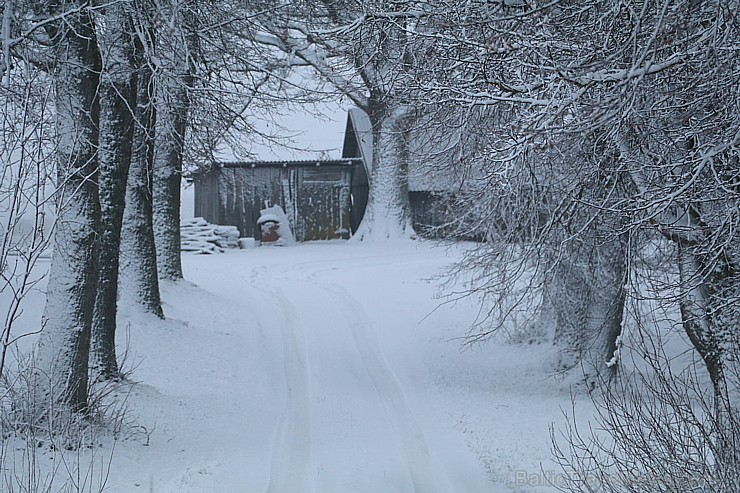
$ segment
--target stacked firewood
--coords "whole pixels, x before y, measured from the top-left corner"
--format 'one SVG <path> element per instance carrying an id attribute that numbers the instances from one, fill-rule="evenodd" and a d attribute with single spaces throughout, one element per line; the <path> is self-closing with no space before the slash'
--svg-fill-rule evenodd
<path id="1" fill-rule="evenodd" d="M 195 218 L 185 220 L 181 222 L 181 250 L 184 252 L 191 252 L 205 254 L 223 253 L 225 249 L 239 248 L 239 230 L 233 226 L 214 225 L 209 223 L 202 218 Z"/>

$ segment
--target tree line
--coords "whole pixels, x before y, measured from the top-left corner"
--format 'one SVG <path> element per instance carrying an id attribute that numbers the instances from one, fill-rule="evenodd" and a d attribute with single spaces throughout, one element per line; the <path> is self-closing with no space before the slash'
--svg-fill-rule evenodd
<path id="1" fill-rule="evenodd" d="M 471 341 L 483 340 L 516 317 L 537 332 L 544 323 L 553 327 L 562 370 L 583 365 L 592 382 L 611 382 L 618 373 L 626 326 L 636 326 L 643 336 L 664 330 L 664 320 L 675 320 L 710 378 L 712 428 L 707 433 L 718 462 L 737 465 L 734 397 L 738 348 L 740 186 L 739 5 L 736 0 L 472 0 L 465 2 L 446 0 L 296 0 L 281 2 L 203 2 L 196 0 L 44 1 L 6 2 L 3 8 L 3 88 L 8 91 L 30 77 L 52 83 L 55 124 L 53 154 L 57 165 L 55 246 L 39 355 L 55 376 L 54 398 L 84 410 L 87 374 L 116 379 L 115 320 L 119 262 L 136 287 L 137 302 L 162 317 L 157 280 L 182 278 L 179 255 L 179 187 L 184 161 L 210 165 L 220 144 L 238 147 L 255 131 L 248 118 L 281 104 L 341 98 L 363 109 L 371 120 L 373 155 L 370 198 L 357 239 L 383 239 L 413 235 L 408 200 L 408 163 L 432 159 L 442 146 L 454 188 L 443 197 L 451 219 L 444 233 L 483 240 L 462 262 L 490 316 L 470 333 Z M 294 71 L 310 71 L 317 82 L 312 91 L 294 82 Z M 420 133 L 434 144 L 420 151 L 409 144 Z"/>

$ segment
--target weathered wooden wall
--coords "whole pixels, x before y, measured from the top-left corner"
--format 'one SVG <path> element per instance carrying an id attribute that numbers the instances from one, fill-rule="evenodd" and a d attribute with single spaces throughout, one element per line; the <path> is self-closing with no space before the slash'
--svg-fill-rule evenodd
<path id="1" fill-rule="evenodd" d="M 223 167 L 219 177 L 219 198 L 224 211 L 222 224 L 234 225 L 238 228 L 242 237 L 253 237 L 259 239 L 259 229 L 256 225 L 260 215 L 259 211 L 269 205 L 277 204 L 283 206 L 281 185 L 280 187 L 281 169 L 274 168 Z"/>
<path id="2" fill-rule="evenodd" d="M 221 209 L 219 197 L 218 185 L 220 170 L 214 169 L 204 173 L 195 176 L 194 183 L 195 190 L 194 195 L 194 211 L 195 217 L 202 217 L 212 224 L 222 224 Z"/>
<path id="3" fill-rule="evenodd" d="M 305 168 L 299 170 L 300 176 L 297 201 L 298 217 L 298 233 L 305 239 L 325 239 L 348 238 L 350 231 L 350 172 L 349 168 L 327 167 Z"/>
<path id="4" fill-rule="evenodd" d="M 196 205 L 196 215 L 216 224 L 234 225 L 238 228 L 242 237 L 253 237 L 259 239 L 260 231 L 256 224 L 261 210 L 270 205 L 281 205 L 291 222 L 291 227 L 298 241 L 326 239 L 348 238 L 350 230 L 350 166 L 289 166 L 285 167 L 267 166 L 226 166 L 196 177 L 195 181 Z"/>

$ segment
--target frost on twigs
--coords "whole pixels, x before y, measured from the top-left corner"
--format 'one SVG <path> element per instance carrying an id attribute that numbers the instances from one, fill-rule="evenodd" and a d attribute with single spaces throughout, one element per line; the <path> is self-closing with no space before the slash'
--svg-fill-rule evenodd
<path id="1" fill-rule="evenodd" d="M 55 491 L 62 492 L 104 492 L 114 448 L 113 441 L 124 439 L 146 439 L 146 431 L 134 423 L 128 411 L 127 402 L 131 387 L 131 383 L 94 382 L 89 389 L 87 410 L 83 413 L 74 412 L 67 406 L 61 405 L 46 391 L 49 387 L 48 376 L 37 367 L 34 357 L 15 352 L 8 370 L 0 381 L 0 491 L 17 492 Z"/>
<path id="2" fill-rule="evenodd" d="M 88 389 L 88 407 L 82 412 L 77 412 L 61 402 L 51 386 L 58 380 L 37 366 L 35 355 L 26 355 L 16 351 L 11 366 L 0 381 L 0 432 L 4 439 L 12 437 L 33 437 L 38 447 L 47 446 L 51 449 L 75 450 L 81 447 L 99 446 L 91 437 L 106 436 L 116 439 L 135 437 L 137 428 L 127 414 L 127 397 L 132 385 L 129 381 L 116 382 L 99 380 L 92 381 Z"/>
<path id="3" fill-rule="evenodd" d="M 668 354 L 658 339 L 642 339 L 630 354 L 635 369 L 607 382 L 602 379 L 591 397 L 597 411 L 595 421 L 587 427 L 576 419 L 575 408 L 566 415 L 566 425 L 551 432 L 554 456 L 562 471 L 557 486 L 561 492 L 602 491 L 615 492 L 705 492 L 728 493 L 740 491 L 740 416 L 737 412 L 737 403 L 730 400 L 719 402 L 714 394 L 706 388 L 706 371 L 696 359 L 686 364 Z M 728 364 L 730 395 L 738 395 L 738 366 Z"/>

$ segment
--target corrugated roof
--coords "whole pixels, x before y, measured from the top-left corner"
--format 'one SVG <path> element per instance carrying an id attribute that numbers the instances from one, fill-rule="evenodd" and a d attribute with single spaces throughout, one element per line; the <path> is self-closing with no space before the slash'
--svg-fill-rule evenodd
<path id="1" fill-rule="evenodd" d="M 225 162 L 220 164 L 221 167 L 232 168 L 272 167 L 304 167 L 327 166 L 352 166 L 358 164 L 362 161 L 360 158 L 339 158 L 341 159 L 317 160 L 286 160 L 264 161 Z"/>

